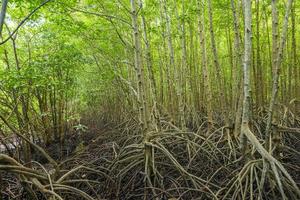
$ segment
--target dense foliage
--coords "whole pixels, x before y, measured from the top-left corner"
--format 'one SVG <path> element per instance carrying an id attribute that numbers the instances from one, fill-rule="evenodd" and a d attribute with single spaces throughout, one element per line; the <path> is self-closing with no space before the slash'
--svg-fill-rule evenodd
<path id="1" fill-rule="evenodd" d="M 300 160 L 299 138 L 300 128 L 300 80 L 299 39 L 300 1 L 293 0 L 68 0 L 2 0 L 0 16 L 0 189 L 0 199 L 143 199 L 300 199 Z"/>

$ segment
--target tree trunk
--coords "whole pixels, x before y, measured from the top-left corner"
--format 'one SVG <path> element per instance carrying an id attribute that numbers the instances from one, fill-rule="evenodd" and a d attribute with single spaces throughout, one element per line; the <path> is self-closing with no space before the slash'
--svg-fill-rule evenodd
<path id="1" fill-rule="evenodd" d="M 293 89 L 293 96 L 300 101 L 299 86 L 299 73 L 297 72 L 300 72 L 297 60 L 297 46 L 296 37 L 296 33 L 295 12 L 296 2 L 294 1 L 292 9 L 291 17 L 292 29 L 292 46 L 291 44 L 292 52 L 292 62 L 294 79 L 295 81 Z M 297 105 L 297 102 L 295 102 L 295 106 Z M 297 107 L 295 107 L 295 111 L 296 109 L 297 111 Z M 291 78 L 293 78 L 292 76 Z"/>
<path id="2" fill-rule="evenodd" d="M 166 0 L 162 0 L 162 4 L 164 13 L 164 15 L 166 22 L 166 34 L 167 40 L 170 59 L 169 62 L 169 67 L 170 77 L 169 75 L 170 83 L 170 87 L 168 103 L 169 105 L 169 112 L 170 112 L 172 117 L 174 118 L 174 111 L 176 108 L 176 100 L 174 94 L 175 93 L 174 90 L 175 89 L 174 85 L 177 84 L 171 81 L 176 79 L 175 75 L 176 69 L 175 57 L 174 53 L 174 49 L 173 45 L 171 27 L 171 23 L 170 18 L 167 11 L 167 7 Z"/>
<path id="3" fill-rule="evenodd" d="M 278 92 L 279 82 L 280 70 L 281 64 L 283 57 L 283 50 L 285 46 L 286 42 L 287 33 L 289 18 L 290 13 L 293 0 L 288 0 L 284 20 L 282 31 L 281 39 L 278 51 L 276 51 L 277 54 L 274 61 L 273 62 L 275 65 L 273 81 L 272 89 L 272 93 L 268 110 L 268 114 L 266 128 L 266 147 L 270 152 L 272 149 L 272 144 L 271 140 L 272 138 L 272 134 L 270 133 L 271 125 L 273 117 L 274 107 L 276 100 Z"/>
<path id="4" fill-rule="evenodd" d="M 205 22 L 204 7 L 200 5 L 202 4 L 199 0 L 197 1 L 199 12 L 199 21 L 198 19 L 199 26 L 199 30 L 200 42 L 202 58 L 202 67 L 204 83 L 204 87 L 206 99 L 208 120 L 208 132 L 211 130 L 213 121 L 212 104 L 212 94 L 211 90 L 210 77 L 207 64 L 206 42 L 205 35 Z"/>
<path id="5" fill-rule="evenodd" d="M 146 144 L 150 142 L 148 131 L 149 125 L 147 119 L 148 112 L 147 107 L 148 99 L 145 98 L 145 88 L 146 84 L 144 75 L 144 71 L 141 60 L 141 49 L 139 29 L 138 22 L 138 13 L 136 9 L 136 0 L 131 0 L 131 12 L 133 32 L 134 45 L 134 49 L 135 65 L 138 84 L 138 93 L 139 115 L 139 121 L 142 128 L 144 147 L 145 172 L 146 180 L 145 185 L 151 187 L 153 182 L 152 176 L 153 178 L 152 150 L 152 146 Z M 147 189 L 145 192 L 145 198 L 147 198 Z"/>
<path id="6" fill-rule="evenodd" d="M 252 21 L 251 6 L 251 0 L 246 0 L 244 1 L 245 29 L 244 50 L 244 59 L 243 68 L 244 96 L 243 105 L 242 124 L 241 145 L 241 150 L 242 148 L 243 155 L 245 155 L 247 147 L 247 138 L 245 134 L 247 134 L 247 129 L 249 129 L 250 106 L 250 86 L 251 88 L 250 81 L 250 73 L 251 63 L 252 41 L 252 29 L 251 25 Z"/>
<path id="7" fill-rule="evenodd" d="M 277 0 L 272 0 L 271 4 L 272 10 L 272 73 L 273 77 L 275 76 L 276 60 L 276 59 L 278 52 L 278 22 L 278 15 L 277 4 Z"/>
<path id="8" fill-rule="evenodd" d="M 3 25 L 5 20 L 6 12 L 8 1 L 9 0 L 2 0 L 2 4 L 0 16 L 0 36 L 2 36 Z"/>
<path id="9" fill-rule="evenodd" d="M 211 0 L 208 0 L 208 5 L 209 23 L 210 35 L 212 51 L 213 55 L 213 61 L 216 69 L 217 81 L 219 92 L 218 90 L 219 96 L 219 104 L 221 105 L 221 109 L 222 115 L 225 120 L 225 123 L 227 127 L 228 125 L 228 118 L 226 110 L 227 99 L 226 94 L 226 90 L 224 78 L 221 76 L 222 72 L 219 61 L 217 49 L 216 45 L 215 36 L 213 25 L 213 13 L 212 9 Z"/>
<path id="10" fill-rule="evenodd" d="M 185 117 L 184 107 L 185 103 L 185 99 L 184 92 L 186 85 L 185 79 L 184 77 L 187 73 L 186 68 L 187 70 L 187 54 L 186 43 L 185 22 L 183 18 L 181 22 L 181 18 L 179 16 L 177 8 L 177 4 L 175 2 L 175 13 L 178 20 L 178 30 L 181 36 L 181 51 L 182 49 L 181 56 L 181 63 L 180 67 L 176 70 L 176 85 L 178 104 L 179 116 L 179 120 L 180 128 L 184 130 L 186 128 Z M 184 2 L 182 2 L 182 12 L 184 13 L 185 9 L 184 6 Z"/>
<path id="11" fill-rule="evenodd" d="M 243 97 L 244 99 L 243 89 L 241 85 L 243 79 L 239 77 L 241 77 L 240 69 L 242 65 L 242 54 L 240 41 L 241 41 L 239 30 L 240 29 L 238 17 L 238 8 L 237 10 L 235 4 L 234 0 L 231 0 L 231 7 L 233 16 L 234 28 L 234 38 L 235 54 L 234 52 L 235 57 L 233 79 L 234 77 L 234 92 L 237 94 L 232 98 L 235 100 L 233 104 L 233 109 L 235 112 L 233 113 L 236 113 L 234 121 L 234 135 L 236 138 L 240 134 L 241 128 L 240 124 L 241 122 L 242 115 Z"/>
<path id="12" fill-rule="evenodd" d="M 150 43 L 148 39 L 147 29 L 145 15 L 144 17 L 143 9 L 141 13 L 142 22 L 143 34 L 145 43 L 146 57 L 146 62 L 149 76 L 150 80 L 150 93 L 152 102 L 152 106 L 149 101 L 148 103 L 150 104 L 149 107 L 153 107 L 153 115 L 155 119 L 155 121 L 154 125 L 160 129 L 160 114 L 157 105 L 157 93 L 156 82 L 154 74 L 152 58 Z M 142 0 L 139 0 L 139 4 L 140 8 L 143 8 L 143 4 Z"/>
<path id="13" fill-rule="evenodd" d="M 28 97 L 26 98 L 25 99 L 25 95 L 22 90 L 20 93 L 20 98 L 22 109 L 22 122 L 23 126 L 21 132 L 22 133 L 30 140 L 31 140 L 31 136 L 29 124 L 30 123 L 28 113 L 28 107 L 29 101 Z M 29 144 L 25 142 L 23 142 L 24 154 L 25 162 L 28 163 L 29 166 L 31 166 L 31 148 Z M 18 72 L 19 74 L 20 72 L 20 64 L 17 50 L 16 45 L 16 38 L 12 38 L 12 41 L 14 56 L 16 64 L 16 68 Z"/>

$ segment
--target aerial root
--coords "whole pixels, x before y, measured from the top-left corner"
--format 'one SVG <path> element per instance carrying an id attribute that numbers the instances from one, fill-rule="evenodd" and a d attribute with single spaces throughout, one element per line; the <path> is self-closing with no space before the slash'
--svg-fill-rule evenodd
<path id="1" fill-rule="evenodd" d="M 230 193 L 232 198 L 238 198 L 245 199 L 248 192 L 253 199 L 254 190 L 257 190 L 257 198 L 260 199 L 267 195 L 265 191 L 265 182 L 268 178 L 269 182 L 274 185 L 269 189 L 273 191 L 277 189 L 278 192 L 280 192 L 282 199 L 288 199 L 285 191 L 295 191 L 296 196 L 300 197 L 300 191 L 296 183 L 281 163 L 277 160 L 267 151 L 263 147 L 255 136 L 250 130 L 249 127 L 243 127 L 243 132 L 251 143 L 260 154 L 262 159 L 255 160 L 251 160 L 247 162 L 239 173 L 227 184 L 227 187 L 221 189 L 218 193 L 219 194 L 227 188 L 227 192 L 225 194 L 222 199 L 226 199 L 226 198 Z M 271 171 L 268 171 L 270 167 Z"/>
<path id="2" fill-rule="evenodd" d="M 11 173 L 16 174 L 19 181 L 35 186 L 43 195 L 49 194 L 49 199 L 56 199 L 63 200 L 63 197 L 58 193 L 70 192 L 74 193 L 83 198 L 84 199 L 91 200 L 95 199 L 93 198 L 85 192 L 69 185 L 73 183 L 72 178 L 65 182 L 64 181 L 73 174 L 81 169 L 89 170 L 101 175 L 106 175 L 106 178 L 110 178 L 104 172 L 83 166 L 79 166 L 69 171 L 60 177 L 55 181 L 53 177 L 49 171 L 47 171 L 43 165 L 39 163 L 34 161 L 42 170 L 42 172 L 36 169 L 26 167 L 17 161 L 13 158 L 9 156 L 4 154 L 0 154 L 0 170 L 2 170 Z M 83 179 L 78 179 L 73 181 L 76 182 L 87 182 Z M 36 199 L 36 195 L 32 198 Z"/>

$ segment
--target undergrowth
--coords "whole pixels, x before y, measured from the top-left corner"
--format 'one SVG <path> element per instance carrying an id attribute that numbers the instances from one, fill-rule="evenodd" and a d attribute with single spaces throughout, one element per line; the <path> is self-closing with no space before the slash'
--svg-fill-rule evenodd
<path id="1" fill-rule="evenodd" d="M 239 140 L 232 135 L 230 127 L 221 126 L 215 123 L 209 133 L 207 133 L 207 122 L 203 118 L 200 126 L 196 127 L 191 126 L 185 130 L 181 130 L 172 123 L 162 120 L 160 132 L 150 132 L 150 142 L 144 143 L 142 135 L 139 131 L 139 126 L 134 119 L 127 120 L 117 126 L 110 124 L 98 127 L 91 124 L 88 132 L 77 138 L 77 147 L 80 143 L 81 148 L 74 148 L 54 166 L 46 162 L 41 162 L 38 156 L 36 161 L 32 161 L 32 167 L 27 167 L 28 163 L 18 161 L 7 155 L 1 154 L 0 159 L 2 175 L 2 199 L 8 199 L 12 197 L 19 199 L 173 199 L 287 199 L 299 199 L 299 190 L 299 134 L 300 120 L 296 117 L 284 125 L 288 127 L 294 127 L 292 131 L 281 125 L 275 125 L 282 136 L 282 142 L 274 153 L 298 185 L 296 188 L 282 172 L 275 174 L 271 167 L 264 169 L 264 159 L 250 146 L 246 157 L 242 157 L 239 148 Z M 264 128 L 264 121 L 254 121 L 253 129 L 259 139 Z M 145 162 L 145 146 L 150 147 L 152 152 L 151 157 L 151 162 Z M 152 174 L 149 178 L 145 172 L 145 163 L 151 163 Z M 69 137 L 75 145 L 74 137 Z M 51 151 L 51 147 L 46 147 L 46 151 Z M 275 177 L 280 176 L 280 183 Z"/>

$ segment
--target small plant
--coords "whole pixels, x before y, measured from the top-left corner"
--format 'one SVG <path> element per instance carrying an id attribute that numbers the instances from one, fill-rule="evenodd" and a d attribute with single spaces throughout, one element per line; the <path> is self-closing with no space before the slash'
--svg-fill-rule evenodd
<path id="1" fill-rule="evenodd" d="M 78 133 L 80 135 L 86 132 L 87 132 L 88 128 L 88 127 L 84 125 L 79 123 L 80 124 L 78 124 L 72 127 L 75 129 L 76 133 Z"/>

